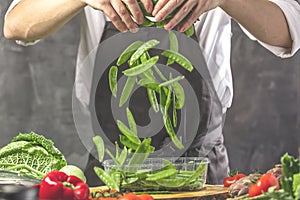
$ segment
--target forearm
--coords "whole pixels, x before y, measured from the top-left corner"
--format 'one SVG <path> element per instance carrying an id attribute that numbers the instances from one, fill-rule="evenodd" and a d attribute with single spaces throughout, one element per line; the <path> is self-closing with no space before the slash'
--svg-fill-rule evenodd
<path id="1" fill-rule="evenodd" d="M 275 4 L 267 0 L 225 0 L 223 4 L 220 7 L 233 18 L 237 21 L 244 27 L 253 35 L 258 39 L 263 42 L 267 43 L 271 45 L 283 47 L 290 48 L 292 44 L 292 40 L 289 31 L 288 25 L 285 17 L 281 9 Z"/>
<path id="2" fill-rule="evenodd" d="M 51 34 L 57 30 L 61 27 L 84 8 L 85 4 L 78 0 L 23 0 L 15 6 L 8 14 L 4 23 L 4 34 L 6 38 L 11 39 L 27 41 L 31 41 L 43 38 Z"/>

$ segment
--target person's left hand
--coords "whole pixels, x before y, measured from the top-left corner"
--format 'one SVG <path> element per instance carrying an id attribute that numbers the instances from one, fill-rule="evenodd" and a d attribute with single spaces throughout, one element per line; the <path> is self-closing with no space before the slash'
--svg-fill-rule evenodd
<path id="1" fill-rule="evenodd" d="M 156 4 L 152 13 L 155 17 L 156 21 L 160 21 L 162 20 L 171 13 L 178 7 L 181 6 L 181 7 L 171 20 L 164 26 L 165 29 L 170 30 L 173 28 L 186 17 L 187 17 L 182 24 L 179 25 L 178 30 L 178 31 L 183 32 L 187 30 L 203 13 L 215 8 L 223 4 L 226 0 L 159 0 Z"/>

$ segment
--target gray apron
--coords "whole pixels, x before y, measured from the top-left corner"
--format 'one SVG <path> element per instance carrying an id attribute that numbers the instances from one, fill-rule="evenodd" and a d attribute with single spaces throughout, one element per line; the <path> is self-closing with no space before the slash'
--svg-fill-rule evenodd
<path id="1" fill-rule="evenodd" d="M 219 102 L 216 102 L 211 96 L 206 86 L 204 79 L 189 74 L 184 70 L 180 71 L 181 67 L 177 69 L 188 78 L 197 96 L 201 112 L 201 119 L 198 128 L 197 134 L 187 151 L 181 156 L 190 157 L 197 157 L 204 156 L 208 157 L 210 161 L 208 169 L 207 183 L 212 184 L 222 184 L 224 177 L 226 177 L 228 173 L 228 159 L 226 149 L 223 144 L 223 140 L 222 129 L 224 120 L 224 116 L 222 116 L 221 112 L 215 112 L 213 108 L 218 106 Z M 101 124 L 102 129 L 106 133 L 113 133 L 119 131 L 113 119 L 111 110 L 107 108 L 111 100 L 110 98 L 111 94 L 108 87 L 104 87 L 100 90 L 98 89 L 95 96 L 96 112 L 98 120 Z M 146 90 L 139 90 L 134 93 L 135 102 L 134 106 L 130 106 L 131 111 L 136 114 L 135 118 L 137 119 L 142 123 L 148 120 L 146 116 L 143 114 L 150 105 L 145 99 L 147 95 Z M 93 167 L 96 166 L 101 166 L 101 163 L 90 154 L 88 163 L 85 169 L 85 173 L 89 186 L 97 186 L 103 184 L 94 172 Z M 170 141 L 170 137 L 163 131 L 152 137 L 152 145 L 158 148 Z M 119 32 L 111 22 L 106 22 L 105 28 L 100 43 Z M 108 83 L 108 69 L 99 82 L 99 85 Z M 118 135 L 113 134 L 108 137 L 112 141 L 119 141 Z M 213 141 L 209 140 L 210 135 L 217 135 Z M 191 37 L 197 41 L 196 35 Z M 207 135 L 203 135 L 203 133 L 208 133 Z"/>

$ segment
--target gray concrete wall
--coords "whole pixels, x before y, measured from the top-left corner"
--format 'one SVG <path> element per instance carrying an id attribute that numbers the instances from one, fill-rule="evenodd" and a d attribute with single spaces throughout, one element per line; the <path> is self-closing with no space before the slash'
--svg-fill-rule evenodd
<path id="1" fill-rule="evenodd" d="M 293 58 L 281 59 L 275 56 L 256 42 L 250 40 L 243 33 L 238 25 L 234 23 L 233 26 L 232 49 L 232 70 L 234 82 L 234 90 L 235 94 L 232 106 L 228 112 L 224 132 L 226 143 L 230 157 L 232 168 L 243 169 L 249 173 L 252 169 L 266 170 L 279 161 L 280 158 L 286 151 L 295 156 L 298 156 L 298 147 L 300 147 L 300 54 L 299 50 Z"/>
<path id="2" fill-rule="evenodd" d="M 232 168 L 237 168 L 247 173 L 254 169 L 264 170 L 273 166 L 285 152 L 296 155 L 300 143 L 300 51 L 291 59 L 279 59 L 258 44 L 246 37 L 237 24 L 233 23 L 232 52 L 232 68 L 234 79 L 234 88 L 235 94 L 233 104 L 227 114 L 227 118 L 224 130 L 225 140 L 230 158 L 230 164 Z M 52 36 L 31 47 L 23 47 L 16 45 L 14 41 L 4 39 L 2 31 L 4 14 L 10 1 L 6 0 L 0 2 L 0 13 L 1 17 L 0 26 L 0 140 L 0 146 L 7 144 L 13 136 L 20 132 L 36 131 L 53 140 L 58 148 L 65 154 L 69 163 L 78 165 L 83 167 L 87 158 L 87 154 L 77 135 L 73 122 L 72 113 L 71 99 L 75 70 L 76 55 L 79 37 L 79 17 L 77 17 Z"/>
<path id="3" fill-rule="evenodd" d="M 75 128 L 72 115 L 72 94 L 75 72 L 76 57 L 80 33 L 79 16 L 75 18 L 62 29 L 53 35 L 33 46 L 27 47 L 19 46 L 13 41 L 6 40 L 3 36 L 3 23 L 4 15 L 10 1 L 5 0 L 0 2 L 1 25 L 0 54 L 0 132 L 0 146 L 7 144 L 11 139 L 15 135 L 19 132 L 28 132 L 33 131 L 40 133 L 53 140 L 55 144 L 66 156 L 69 162 L 83 166 L 87 160 L 86 151 L 80 141 Z"/>

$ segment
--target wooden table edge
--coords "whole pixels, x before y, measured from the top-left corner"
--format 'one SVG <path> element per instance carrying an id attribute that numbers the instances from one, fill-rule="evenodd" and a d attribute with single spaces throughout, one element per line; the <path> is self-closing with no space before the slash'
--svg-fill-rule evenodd
<path id="1" fill-rule="evenodd" d="M 174 192 L 166 194 L 151 194 L 151 197 L 152 195 L 154 199 L 164 200 L 162 199 L 199 199 L 202 197 L 217 196 L 221 196 L 225 197 L 221 199 L 226 199 L 226 197 L 228 193 L 228 188 L 224 188 L 223 186 L 217 185 L 212 185 L 206 184 L 203 189 L 202 189 L 198 191 L 190 191 Z M 90 190 L 91 193 L 94 192 L 101 190 L 104 191 L 108 189 L 106 186 L 100 186 L 98 187 L 91 187 Z"/>

